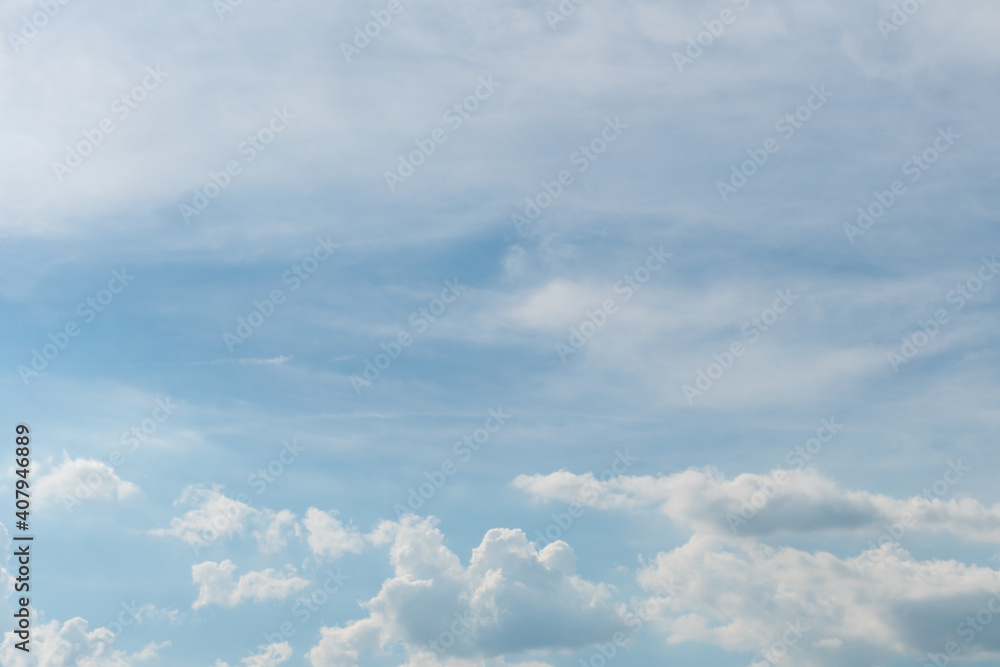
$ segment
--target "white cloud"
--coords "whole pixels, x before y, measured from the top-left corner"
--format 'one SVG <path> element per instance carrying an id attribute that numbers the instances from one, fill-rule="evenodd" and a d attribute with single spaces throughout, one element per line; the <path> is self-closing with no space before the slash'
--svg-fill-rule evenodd
<path id="1" fill-rule="evenodd" d="M 730 480 L 713 468 L 695 469 L 660 477 L 621 475 L 604 482 L 596 479 L 592 473 L 578 474 L 562 471 L 545 475 L 521 475 L 511 483 L 538 500 L 559 500 L 607 510 L 635 510 L 645 507 L 655 507 L 677 524 L 701 533 L 759 537 L 783 533 L 818 533 L 834 531 L 884 531 L 884 524 L 902 522 L 906 529 L 951 533 L 972 541 L 1000 543 L 1000 505 L 988 507 L 972 499 L 943 499 L 970 469 L 958 459 L 918 496 L 910 499 L 897 499 L 864 491 L 846 491 L 811 470 L 776 470 L 766 475 L 745 473 Z"/>
<path id="2" fill-rule="evenodd" d="M 575 573 L 575 557 L 567 544 L 557 541 L 539 552 L 520 530 L 491 529 L 473 552 L 469 566 L 464 568 L 457 556 L 448 549 L 433 517 L 422 519 L 408 514 L 398 522 L 382 522 L 370 537 L 377 545 L 388 545 L 395 576 L 383 582 L 380 593 L 363 604 L 370 616 L 341 627 L 323 627 L 320 643 L 307 654 L 315 667 L 343 667 L 356 665 L 361 650 L 387 650 L 401 646 L 412 665 L 439 664 L 479 664 L 479 660 L 529 651 L 570 649 L 586 646 L 625 627 L 618 611 L 609 601 L 610 591 L 606 586 L 585 581 Z M 435 645 L 445 658 L 461 661 L 452 663 L 435 656 Z"/>
<path id="3" fill-rule="evenodd" d="M 261 601 L 286 598 L 293 593 L 307 586 L 309 582 L 304 579 L 294 576 L 294 569 L 290 568 L 288 574 L 282 575 L 269 568 L 261 571 L 247 573 L 236 580 L 233 576 L 237 566 L 230 561 L 226 560 L 219 563 L 208 561 L 192 566 L 192 578 L 194 583 L 199 585 L 199 595 L 191 607 L 197 609 L 210 604 L 214 604 L 224 607 L 232 607 L 248 600 Z"/>
<path id="4" fill-rule="evenodd" d="M 293 651 L 287 641 L 268 645 L 264 651 L 256 655 L 245 657 L 241 659 L 241 664 L 245 667 L 274 667 L 288 660 L 293 653 Z M 213 667 L 230 667 L 227 662 L 218 659 Z"/>
<path id="5" fill-rule="evenodd" d="M 262 654 L 245 657 L 241 661 L 245 667 L 274 667 L 288 660 L 293 653 L 293 651 L 287 641 L 279 644 L 270 644 Z"/>
<path id="6" fill-rule="evenodd" d="M 97 460 L 81 458 L 73 459 L 64 451 L 64 461 L 49 472 L 39 477 L 35 486 L 35 497 L 40 505 L 47 505 L 59 502 L 69 509 L 89 499 L 116 500 L 120 501 L 139 491 L 137 486 L 118 477 L 112 468 L 106 464 Z"/>
<path id="7" fill-rule="evenodd" d="M 160 651 L 171 643 L 150 643 L 138 652 L 131 654 L 114 648 L 115 634 L 104 626 L 88 632 L 88 621 L 78 617 L 61 624 L 54 620 L 44 624 L 35 625 L 32 630 L 30 654 L 14 647 L 19 640 L 12 632 L 6 632 L 0 645 L 0 664 L 8 667 L 134 667 L 135 663 L 157 658 Z"/>
<path id="8" fill-rule="evenodd" d="M 338 558 L 345 553 L 360 553 L 364 545 L 363 540 L 359 532 L 352 527 L 345 527 L 336 517 L 337 511 L 324 512 L 316 508 L 309 508 L 302 522 L 308 534 L 307 540 L 310 548 L 316 556 L 331 558 Z"/>
<path id="9" fill-rule="evenodd" d="M 944 500 L 935 497 L 962 479 L 968 468 L 957 461 L 923 492 L 933 500 L 918 503 L 863 491 L 843 491 L 832 481 L 808 470 L 774 471 L 769 475 L 741 474 L 730 481 L 715 469 L 690 470 L 667 476 L 619 476 L 602 483 L 591 474 L 578 475 L 566 472 L 518 477 L 512 484 L 540 500 L 560 500 L 612 511 L 637 512 L 653 507 L 672 521 L 695 532 L 685 545 L 659 554 L 638 573 L 638 580 L 647 591 L 669 585 L 673 594 L 664 601 L 657 599 L 655 625 L 670 645 L 682 642 L 710 643 L 733 652 L 763 652 L 766 660 L 787 651 L 789 663 L 809 667 L 831 667 L 847 664 L 880 664 L 901 658 L 917 660 L 944 651 L 948 642 L 956 642 L 965 657 L 1000 658 L 1000 627 L 990 626 L 984 618 L 1000 617 L 1000 571 L 953 560 L 916 560 L 893 541 L 907 531 L 896 532 L 907 513 L 915 518 L 910 531 L 948 532 L 970 541 L 1000 543 L 1000 506 L 987 507 L 970 498 Z M 762 544 L 758 540 L 781 534 L 833 533 L 865 530 L 873 537 L 883 532 L 888 543 L 851 557 Z M 744 522 L 737 521 L 738 536 L 731 530 L 730 519 L 749 509 Z M 983 628 L 962 619 L 976 618 Z"/>
<path id="10" fill-rule="evenodd" d="M 122 249 L 148 267 L 195 249 L 190 261 L 273 268 L 275 256 L 291 257 L 308 227 L 328 227 L 361 249 L 398 244 L 409 249 L 434 236 L 434 264 L 465 242 L 509 227 L 508 215 L 556 173 L 607 113 L 622 113 L 633 129 L 537 221 L 523 251 L 508 256 L 509 281 L 490 291 L 490 249 L 472 263 L 485 268 L 482 290 L 431 331 L 432 338 L 463 330 L 472 342 L 533 341 L 555 360 L 551 345 L 603 299 L 620 268 L 615 246 L 658 235 L 676 241 L 686 263 L 672 280 L 650 285 L 564 369 L 547 376 L 542 362 L 511 370 L 537 412 L 602 438 L 597 420 L 652 424 L 663 417 L 677 436 L 706 429 L 696 446 L 745 457 L 723 442 L 743 415 L 725 414 L 714 424 L 671 412 L 686 405 L 680 389 L 758 307 L 761 288 L 790 274 L 828 276 L 844 288 L 834 299 L 818 279 L 809 286 L 815 301 L 783 322 L 703 397 L 710 408 L 793 405 L 815 399 L 878 412 L 878 425 L 841 454 L 877 468 L 894 462 L 882 433 L 926 434 L 913 453 L 943 446 L 970 452 L 992 437 L 977 420 L 1000 427 L 992 381 L 891 381 L 883 350 L 933 302 L 935 260 L 976 250 L 941 219 L 958 220 L 964 229 L 990 217 L 996 142 L 984 80 L 1000 56 L 998 3 L 925 4 L 900 32 L 883 41 L 874 24 L 900 2 L 756 3 L 682 76 L 669 61 L 719 8 L 693 3 L 585 3 L 556 32 L 545 23 L 545 5 L 504 1 L 485 5 L 447 0 L 406 10 L 350 68 L 340 61 L 335 44 L 370 18 L 367 7 L 314 2 L 307 20 L 275 3 L 246 3 L 222 23 L 207 3 L 181 3 L 162 15 L 125 12 L 120 6 L 72 3 L 17 57 L 0 62 L 6 123 L 0 136 L 10 158 L 0 168 L 6 230 L 3 291 L 11 301 L 57 316 L 68 295 L 46 310 L 43 292 L 64 291 L 68 257 L 100 259 Z M 405 597 L 423 592 L 479 613 L 493 579 L 464 566 L 442 543 L 381 532 L 374 537 L 421 553 L 393 552 L 398 571 L 356 624 L 328 629 L 323 650 L 347 664 L 386 638 L 406 647 L 425 635 Z M 208 535 L 248 536 L 272 554 L 301 537 L 314 554 L 332 558 L 359 550 L 357 532 L 331 512 L 257 509 L 202 489 L 168 526 L 152 532 L 196 545 Z M 705 470 L 609 482 L 593 506 L 633 513 L 648 507 L 702 537 L 727 537 L 744 500 L 765 489 L 766 475 L 723 476 Z M 908 510 L 909 502 L 795 472 L 738 535 L 750 538 L 876 530 Z M 317 291 L 292 308 L 305 318 L 270 328 L 268 349 L 293 354 L 319 330 L 331 350 L 359 351 L 370 313 L 402 312 L 347 286 Z M 883 188 L 937 123 L 951 120 L 968 138 L 857 248 L 847 248 L 838 228 L 876 187 Z M 727 207 L 713 206 L 712 185 L 821 79 L 830 81 L 837 96 Z M 292 128 L 238 178 L 186 234 L 175 211 L 263 120 L 273 104 L 287 104 L 298 115 Z M 438 124 L 441 111 L 486 70 L 497 72 L 503 88 L 392 198 L 379 175 Z M 742 603 L 764 564 L 809 570 L 787 595 L 836 599 L 837 560 L 800 551 L 768 561 L 717 541 L 702 560 L 748 578 L 734 595 Z M 162 62 L 171 77 L 62 184 L 53 179 L 51 164 L 107 114 L 110 101 L 136 84 L 145 64 Z M 245 271 L 225 271 L 242 285 L 177 280 L 152 303 L 149 321 L 191 316 L 198 330 L 226 315 L 218 304 L 238 305 Z M 315 423 L 289 400 L 259 409 L 248 384 L 232 413 L 218 417 L 209 396 L 198 433 L 256 434 Z M 1000 543 L 997 508 L 964 499 L 936 501 L 920 518 L 920 528 Z M 908 370 L 961 367 L 960 332 L 995 332 L 995 317 L 973 328 L 971 313 L 943 332 Z M 690 602 L 669 620 L 676 633 L 753 648 L 734 628 L 712 634 L 717 606 Z M 563 572 L 573 553 L 562 546 L 535 553 L 508 547 L 518 565 L 498 568 L 509 607 L 511 577 Z M 300 374 L 289 390 L 337 384 L 328 367 L 290 369 L 284 357 L 236 360 L 224 368 L 268 362 Z M 582 480 L 567 474 L 520 480 L 538 498 L 574 499 Z M 367 446 L 373 431 L 325 428 L 313 432 L 330 452 Z M 786 595 L 779 580 L 764 578 L 759 605 L 737 606 L 735 614 L 753 615 Z M 381 298 L 414 276 L 384 274 L 355 276 Z M 436 371 L 416 377 L 402 372 L 383 387 L 448 387 Z M 828 652 L 862 645 L 848 635 L 818 636 L 810 645 Z M 37 0 L 15 0 L 0 11 L 13 31 Z M 125 498 L 135 487 L 111 475 L 107 500 Z M 920 411 L 897 404 L 901 393 L 921 392 Z M 899 556 L 892 567 L 940 575 Z M 894 294 L 879 275 L 912 287 L 912 293 Z M 569 435 L 575 458 L 594 441 Z M 184 456 L 176 468 L 146 468 L 143 473 L 183 474 Z M 325 192 L 319 199 L 286 197 L 289 183 L 297 193 Z M 941 235 L 923 233 L 921 216 L 931 217 Z M 100 409 L 92 422 L 127 424 Z M 963 419 L 921 427 L 958 409 Z M 885 632 L 872 646 L 907 641 Z M 412 664 L 439 664 L 436 658 L 411 654 Z M 603 553 L 588 553 L 595 569 L 607 564 Z M 569 404 L 589 419 L 563 419 Z M 540 419 L 526 429 L 566 428 Z M 597 402 L 578 401 L 582 392 L 600 392 Z M 778 412 L 742 423 L 755 428 Z M 992 366 L 965 355 L 986 375 Z M 901 302 L 921 312 L 899 316 Z M 252 49 L 264 36 L 275 49 Z M 946 350 L 955 357 L 923 364 Z M 559 259 L 538 267 L 538 255 Z"/>
<path id="11" fill-rule="evenodd" d="M 988 625 L 978 634 L 960 623 L 991 605 L 1000 612 L 1000 571 L 953 561 L 917 561 L 897 546 L 887 544 L 878 554 L 864 554 L 871 564 L 862 574 L 850 559 L 840 559 L 829 553 L 810 553 L 792 548 L 777 549 L 747 542 L 736 544 L 714 537 L 695 535 L 686 545 L 659 555 L 639 573 L 639 580 L 648 590 L 662 584 L 673 584 L 674 595 L 659 606 L 670 644 L 688 641 L 711 643 L 730 651 L 756 652 L 768 650 L 777 643 L 787 642 L 788 663 L 808 667 L 836 667 L 847 664 L 875 664 L 897 658 L 920 659 L 930 652 L 940 652 L 952 641 L 960 645 L 964 656 L 1000 658 L 1000 628 Z"/>
<path id="12" fill-rule="evenodd" d="M 219 491 L 220 487 L 206 488 L 198 486 L 190 486 L 184 490 L 174 505 L 198 505 L 193 509 L 188 511 L 182 517 L 171 519 L 170 528 L 150 530 L 151 534 L 159 536 L 173 536 L 194 546 L 213 541 L 219 536 L 230 536 L 243 533 L 246 520 L 258 512 L 246 504 L 227 497 Z"/>
<path id="13" fill-rule="evenodd" d="M 289 510 L 258 509 L 223 494 L 218 486 L 210 488 L 194 485 L 184 490 L 174 505 L 194 505 L 183 515 L 171 520 L 170 527 L 150 530 L 150 535 L 175 537 L 193 546 L 198 551 L 219 539 L 245 535 L 248 527 L 262 553 L 271 554 L 285 550 L 289 537 L 304 538 L 312 553 L 318 556 L 335 559 L 346 553 L 360 553 L 364 546 L 363 536 L 353 527 L 346 526 L 336 518 L 337 511 L 324 512 L 316 508 L 309 508 L 302 522 L 297 521 L 296 515 Z"/>
<path id="14" fill-rule="evenodd" d="M 286 509 L 275 512 L 270 510 L 264 510 L 258 514 L 259 523 L 264 523 L 264 527 L 254 531 L 253 535 L 257 538 L 258 544 L 263 553 L 275 553 L 284 549 L 287 544 L 286 533 L 294 529 L 296 524 L 294 513 Z"/>
<path id="15" fill-rule="evenodd" d="M 507 319 L 526 329 L 548 331 L 579 323 L 586 309 L 598 307 L 608 296 L 610 289 L 598 290 L 563 279 L 554 279 L 533 292 L 524 296 L 522 302 L 510 308 L 506 315 Z"/>

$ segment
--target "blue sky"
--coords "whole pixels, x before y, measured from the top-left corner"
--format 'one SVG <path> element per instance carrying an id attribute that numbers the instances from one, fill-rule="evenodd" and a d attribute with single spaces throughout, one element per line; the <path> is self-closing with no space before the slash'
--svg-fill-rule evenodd
<path id="1" fill-rule="evenodd" d="M 14 0 L 1 9 L 0 125 L 0 288 L 3 420 L 33 429 L 33 654 L 25 657 L 5 625 L 0 665 L 82 665 L 567 667 L 579 665 L 921 665 L 942 657 L 994 665 L 1000 658 L 992 595 L 999 588 L 1000 500 L 996 491 L 998 238 L 995 97 L 1000 10 L 988 2 L 646 2 L 309 2 L 39 3 Z M 2 470 L 4 544 L 13 532 L 13 459 Z"/>

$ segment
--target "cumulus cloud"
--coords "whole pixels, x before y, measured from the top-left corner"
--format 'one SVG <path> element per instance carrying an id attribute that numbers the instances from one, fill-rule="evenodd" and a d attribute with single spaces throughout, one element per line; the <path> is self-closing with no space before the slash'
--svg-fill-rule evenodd
<path id="1" fill-rule="evenodd" d="M 50 505 L 60 501 L 65 507 L 70 508 L 89 499 L 115 500 L 120 501 L 139 491 L 137 486 L 118 477 L 113 468 L 98 460 L 81 458 L 73 459 L 64 451 L 64 461 L 49 472 L 40 476 L 35 485 L 35 497 L 39 505 Z"/>
<path id="2" fill-rule="evenodd" d="M 380 593 L 363 604 L 370 616 L 341 626 L 322 628 L 320 643 L 307 654 L 314 667 L 343 667 L 356 665 L 361 651 L 403 649 L 411 665 L 438 664 L 477 664 L 484 659 L 530 651 L 580 648 L 625 628 L 621 614 L 611 602 L 609 587 L 588 582 L 575 573 L 575 556 L 566 543 L 556 542 L 539 551 L 520 530 L 491 529 L 473 551 L 468 568 L 447 547 L 433 517 L 423 519 L 407 514 L 398 522 L 382 521 L 370 537 L 375 544 L 388 547 L 395 576 L 383 582 Z"/>
<path id="3" fill-rule="evenodd" d="M 219 563 L 208 561 L 192 566 L 192 578 L 194 583 L 199 585 L 199 595 L 191 607 L 197 609 L 210 604 L 214 604 L 224 607 L 233 607 L 248 600 L 259 601 L 283 599 L 309 585 L 307 580 L 294 576 L 294 569 L 290 568 L 288 574 L 280 574 L 269 568 L 261 571 L 247 573 L 237 580 L 233 577 L 237 566 L 228 560 Z"/>
<path id="4" fill-rule="evenodd" d="M 196 505 L 181 517 L 171 519 L 170 528 L 150 530 L 151 534 L 159 536 L 171 536 L 195 546 L 201 545 L 220 536 L 230 536 L 243 533 L 247 519 L 255 515 L 257 511 L 246 504 L 227 497 L 218 489 L 222 487 L 205 488 L 200 486 L 190 486 L 184 490 L 174 505 Z"/>
<path id="5" fill-rule="evenodd" d="M 112 631 L 104 627 L 88 631 L 88 623 L 85 619 L 77 617 L 62 623 L 54 620 L 44 624 L 35 625 L 32 631 L 31 652 L 27 653 L 16 648 L 15 644 L 20 640 L 11 632 L 5 633 L 0 649 L 0 663 L 6 667 L 75 667 L 79 665 L 90 667 L 133 667 L 137 663 L 158 658 L 161 650 L 171 642 L 151 643 L 139 651 L 131 654 L 113 647 L 116 637 Z"/>
<path id="6" fill-rule="evenodd" d="M 660 477 L 623 475 L 601 482 L 592 473 L 578 474 L 562 471 L 544 475 L 519 475 L 511 484 L 539 500 L 558 500 L 606 510 L 633 510 L 653 506 L 677 524 L 701 533 L 761 537 L 783 533 L 820 533 L 830 531 L 882 531 L 885 524 L 901 522 L 908 528 L 956 534 L 968 540 L 1000 543 L 1000 505 L 988 507 L 972 499 L 944 499 L 970 469 L 957 459 L 917 496 L 905 500 L 863 491 L 844 491 L 834 482 L 810 470 L 776 470 L 766 475 L 745 473 L 728 480 L 715 468 L 693 469 Z"/>
<path id="7" fill-rule="evenodd" d="M 193 546 L 197 552 L 219 539 L 245 535 L 248 531 L 255 538 L 261 553 L 272 554 L 286 549 L 290 537 L 302 538 L 313 554 L 323 558 L 336 559 L 346 553 L 358 553 L 364 548 L 364 541 L 360 533 L 353 526 L 346 526 L 336 518 L 337 511 L 324 512 L 316 508 L 309 508 L 301 522 L 291 510 L 257 509 L 240 500 L 226 496 L 218 485 L 210 488 L 194 485 L 185 489 L 174 505 L 194 506 L 182 515 L 171 520 L 170 527 L 150 530 L 151 535 L 175 537 Z"/>
<path id="8" fill-rule="evenodd" d="M 339 514 L 335 511 L 325 512 L 315 508 L 309 508 L 302 523 L 308 533 L 307 542 L 312 552 L 319 557 L 338 558 L 345 553 L 360 553 L 364 545 L 363 540 L 359 532 L 352 527 L 346 527 L 335 517 Z"/>
<path id="9" fill-rule="evenodd" d="M 657 600 L 655 626 L 669 645 L 684 642 L 711 643 L 728 651 L 757 653 L 752 664 L 764 664 L 787 655 L 789 663 L 809 667 L 831 667 L 847 664 L 881 664 L 897 659 L 931 660 L 927 654 L 942 654 L 953 641 L 965 658 L 996 659 L 1000 654 L 1000 627 L 989 624 L 1000 611 L 1000 571 L 953 560 L 917 560 L 895 542 L 907 529 L 951 533 L 971 541 L 1000 542 L 1000 506 L 988 507 L 970 498 L 943 500 L 970 468 L 955 460 L 917 499 L 902 500 L 864 491 L 844 491 L 834 482 L 808 470 L 777 470 L 768 475 L 743 474 L 729 480 L 715 469 L 690 470 L 667 476 L 619 476 L 606 481 L 567 472 L 517 477 L 512 484 L 539 500 L 558 500 L 606 510 L 636 512 L 652 507 L 694 533 L 685 545 L 657 555 L 638 572 L 638 581 L 647 591 L 669 586 L 673 595 Z M 868 530 L 872 536 L 883 532 L 878 544 L 852 558 L 760 543 L 770 536 Z"/>
<path id="10" fill-rule="evenodd" d="M 1000 609 L 1000 571 L 947 560 L 918 561 L 897 545 L 886 545 L 875 552 L 861 554 L 868 566 L 859 570 L 855 559 L 842 559 L 825 552 L 810 553 L 792 548 L 775 548 L 750 542 L 729 542 L 713 536 L 695 535 L 686 545 L 659 555 L 639 573 L 639 581 L 649 589 L 669 582 L 675 594 L 659 606 L 670 644 L 688 641 L 707 642 L 731 651 L 762 652 L 757 660 L 774 658 L 787 651 L 787 663 L 809 667 L 837 667 L 847 664 L 876 664 L 898 658 L 926 659 L 926 653 L 942 653 L 949 641 L 960 645 L 963 657 L 1000 658 L 1000 627 L 974 620 L 981 610 L 987 610 L 990 620 Z"/>

